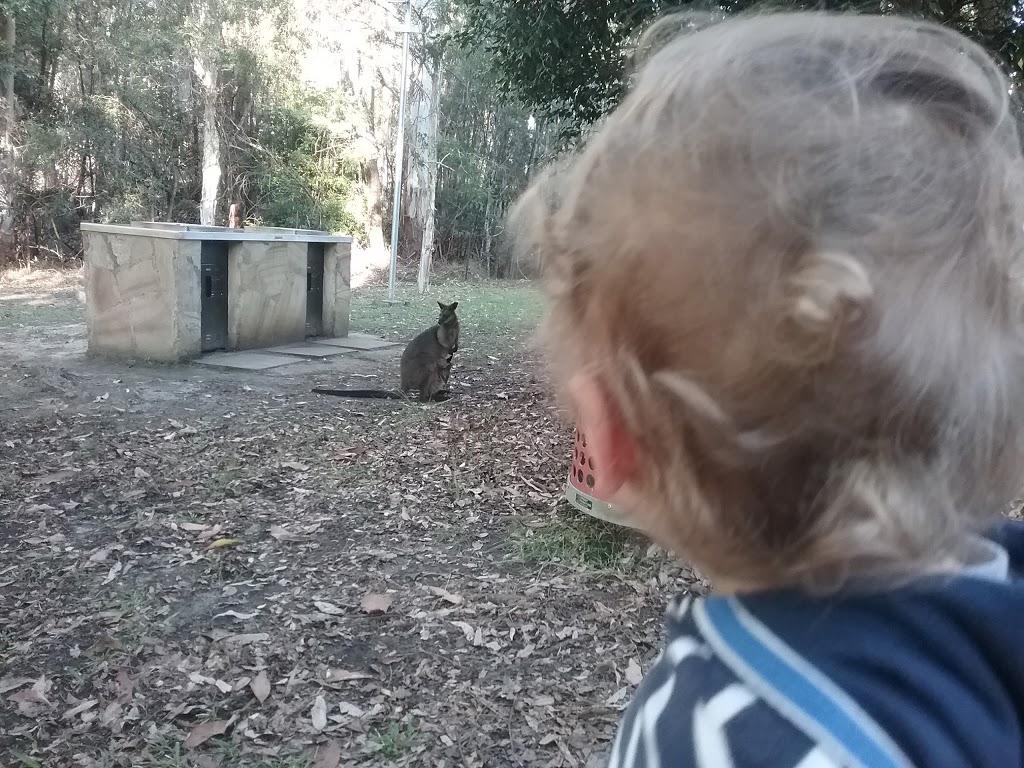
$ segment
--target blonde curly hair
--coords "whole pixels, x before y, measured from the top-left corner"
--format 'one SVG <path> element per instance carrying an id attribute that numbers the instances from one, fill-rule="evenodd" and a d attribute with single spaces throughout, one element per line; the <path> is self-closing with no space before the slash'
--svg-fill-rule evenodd
<path id="1" fill-rule="evenodd" d="M 663 523 L 667 543 L 712 576 L 762 586 L 797 584 L 820 591 L 866 574 L 895 578 L 956 567 L 964 535 L 991 522 L 1024 484 L 1024 336 L 1017 273 L 1024 237 L 1024 167 L 1006 79 L 986 53 L 963 36 L 935 24 L 902 18 L 811 13 L 782 13 L 744 17 L 691 30 L 676 17 L 654 25 L 637 50 L 653 49 L 624 100 L 577 154 L 544 173 L 518 202 L 510 222 L 520 248 L 541 260 L 552 305 L 544 330 L 552 367 L 561 388 L 576 371 L 591 371 L 616 405 L 639 452 L 638 497 Z"/>

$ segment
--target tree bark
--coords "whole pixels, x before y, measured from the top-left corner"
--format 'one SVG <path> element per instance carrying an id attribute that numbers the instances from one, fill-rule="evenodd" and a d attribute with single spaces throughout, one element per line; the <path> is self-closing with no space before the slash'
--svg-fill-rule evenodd
<path id="1" fill-rule="evenodd" d="M 418 199 L 415 212 L 420 230 L 420 259 L 418 279 L 419 293 L 425 293 L 429 287 L 429 279 L 434 245 L 435 223 L 435 208 L 438 154 L 437 150 L 438 128 L 438 114 L 440 90 L 437 86 L 437 70 L 436 61 L 425 64 L 421 83 L 423 90 L 430 92 L 421 94 L 427 112 L 417 124 L 416 136 L 420 158 Z"/>
<path id="2" fill-rule="evenodd" d="M 383 210 L 382 206 L 383 194 L 380 170 L 380 159 L 372 158 L 363 163 L 361 167 L 361 176 L 366 188 L 367 216 L 367 231 L 368 247 L 373 254 L 381 254 L 386 252 L 383 230 Z"/>
<path id="3" fill-rule="evenodd" d="M 437 183 L 437 151 L 440 89 L 438 81 L 440 62 L 430 51 L 422 48 L 413 81 L 410 115 L 413 130 L 410 146 L 409 181 L 406 210 L 407 220 L 414 225 L 409 239 L 419 247 L 418 287 L 421 294 L 427 291 L 434 248 L 436 187 Z M 440 0 L 420 0 L 415 3 L 422 33 L 428 32 L 440 13 Z"/>
<path id="4" fill-rule="evenodd" d="M 17 180 L 17 174 L 14 138 L 16 116 L 14 87 L 15 35 L 15 20 L 12 12 L 0 16 L 4 30 L 4 48 L 5 54 L 3 88 L 3 116 L 4 120 L 3 143 L 0 149 L 0 264 L 14 258 L 14 233 L 13 229 Z"/>
<path id="5" fill-rule="evenodd" d="M 217 199 L 222 172 L 221 165 L 221 138 L 218 123 L 217 96 L 218 92 L 218 77 L 215 69 L 204 62 L 200 56 L 194 58 L 194 68 L 202 89 L 203 114 L 202 127 L 202 159 L 200 225 L 214 225 L 216 217 Z"/>

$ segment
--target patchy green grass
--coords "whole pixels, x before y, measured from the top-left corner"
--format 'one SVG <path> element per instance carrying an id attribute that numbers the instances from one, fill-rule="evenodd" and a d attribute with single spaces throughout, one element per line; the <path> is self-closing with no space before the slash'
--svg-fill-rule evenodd
<path id="1" fill-rule="evenodd" d="M 514 527 L 511 533 L 511 541 L 517 558 L 528 564 L 554 562 L 599 571 L 630 571 L 642 564 L 646 557 L 638 548 L 639 535 L 628 529 L 566 509 L 546 526 L 537 528 L 521 524 Z"/>
<path id="2" fill-rule="evenodd" d="M 400 721 L 392 722 L 385 730 L 375 732 L 373 739 L 377 747 L 377 753 L 382 757 L 389 760 L 394 760 L 400 757 L 414 746 L 418 735 L 411 718 Z"/>
<path id="3" fill-rule="evenodd" d="M 218 765 L 242 768 L 313 768 L 311 761 L 304 756 L 266 757 L 257 756 L 242 751 L 238 743 L 228 738 L 211 740 L 213 746 L 211 750 L 216 757 Z"/>
<path id="4" fill-rule="evenodd" d="M 261 756 L 243 752 L 238 743 L 227 737 L 221 737 L 210 740 L 198 748 L 198 752 L 209 755 L 211 764 L 236 768 L 313 768 L 313 763 L 302 755 L 274 757 Z M 180 741 L 168 736 L 155 736 L 140 753 L 132 756 L 132 768 L 193 768 L 200 764 L 196 760 L 196 754 L 185 749 Z M 114 761 L 112 756 L 106 763 L 100 762 L 105 767 L 123 764 Z"/>
<path id="5" fill-rule="evenodd" d="M 0 272 L 0 328 L 12 328 L 34 326 L 58 326 L 75 324 L 84 322 L 84 304 L 81 297 L 82 273 L 80 269 L 67 270 L 39 269 L 19 269 Z"/>
<path id="6" fill-rule="evenodd" d="M 28 755 L 16 750 L 12 752 L 12 757 L 16 762 L 12 764 L 20 768 L 42 768 L 43 763 Z"/>
<path id="7" fill-rule="evenodd" d="M 228 466 L 211 473 L 206 484 L 206 489 L 210 497 L 211 501 L 221 500 L 228 496 L 234 496 L 233 487 L 241 476 L 242 472 L 241 468 L 237 466 Z"/>
<path id="8" fill-rule="evenodd" d="M 525 341 L 536 328 L 544 312 L 543 297 L 537 285 L 532 281 L 443 279 L 436 282 L 426 294 L 419 294 L 415 283 L 398 283 L 394 303 L 387 299 L 387 285 L 370 285 L 352 290 L 351 328 L 355 331 L 375 334 L 394 340 L 407 340 L 437 320 L 437 301 L 447 303 L 457 301 L 463 342 L 459 346 L 473 351 L 477 357 L 511 353 L 514 343 Z"/>

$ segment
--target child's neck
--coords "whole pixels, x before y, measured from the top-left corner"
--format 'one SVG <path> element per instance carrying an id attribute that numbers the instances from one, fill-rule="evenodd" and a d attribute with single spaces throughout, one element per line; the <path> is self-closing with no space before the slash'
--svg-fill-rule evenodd
<path id="1" fill-rule="evenodd" d="M 971 535 L 965 539 L 957 551 L 934 563 L 932 567 L 906 575 L 903 579 L 892 580 L 894 585 L 930 576 L 965 576 L 1003 582 L 1008 578 L 1009 560 L 1006 550 L 998 544 L 979 535 Z M 711 577 L 714 594 L 721 596 L 739 596 L 780 589 L 800 589 L 799 584 L 785 583 L 771 584 L 746 582 L 725 577 Z M 891 581 L 892 576 L 881 576 L 868 573 L 851 578 L 849 586 L 876 585 Z"/>

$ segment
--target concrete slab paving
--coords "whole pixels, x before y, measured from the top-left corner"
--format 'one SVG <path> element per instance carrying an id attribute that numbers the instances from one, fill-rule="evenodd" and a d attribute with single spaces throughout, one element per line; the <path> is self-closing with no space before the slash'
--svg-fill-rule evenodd
<path id="1" fill-rule="evenodd" d="M 352 349 L 317 343 L 311 343 L 309 344 L 302 344 L 288 345 L 268 348 L 260 351 L 274 354 L 318 358 L 323 358 L 351 353 Z"/>
<path id="2" fill-rule="evenodd" d="M 275 355 L 251 351 L 240 351 L 236 352 L 214 353 L 204 355 L 194 361 L 198 364 L 223 368 L 249 370 L 262 370 L 291 364 L 296 362 L 295 358 L 282 355 Z"/>
<path id="3" fill-rule="evenodd" d="M 397 343 L 369 336 L 352 334 L 346 337 L 328 338 L 317 339 L 316 343 L 345 348 L 349 349 L 366 350 L 373 350 L 397 345 Z"/>
<path id="4" fill-rule="evenodd" d="M 395 345 L 390 347 L 370 350 L 349 350 L 355 358 L 365 361 L 369 361 L 392 364 L 399 359 L 403 348 L 399 345 Z"/>

